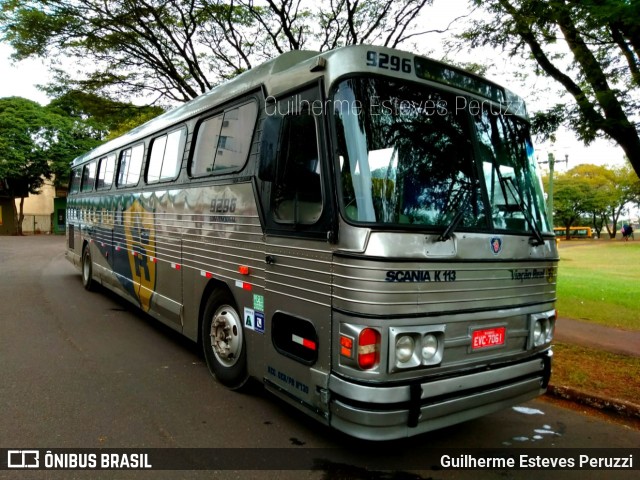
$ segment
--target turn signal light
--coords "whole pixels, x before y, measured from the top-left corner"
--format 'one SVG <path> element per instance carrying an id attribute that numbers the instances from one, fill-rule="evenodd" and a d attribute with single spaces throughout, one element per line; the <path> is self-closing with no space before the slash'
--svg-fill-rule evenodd
<path id="1" fill-rule="evenodd" d="M 346 357 L 348 358 L 352 358 L 352 355 L 353 341 L 351 338 L 344 335 L 341 335 L 340 340 L 341 349 L 340 351 L 341 355 Z"/>

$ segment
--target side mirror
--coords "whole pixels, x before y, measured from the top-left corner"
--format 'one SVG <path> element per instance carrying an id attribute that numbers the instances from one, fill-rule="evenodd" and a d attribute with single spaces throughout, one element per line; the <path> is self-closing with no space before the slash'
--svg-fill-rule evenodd
<path id="1" fill-rule="evenodd" d="M 259 179 L 263 181 L 267 181 L 271 182 L 275 180 L 279 141 L 282 122 L 282 116 L 275 114 L 264 119 L 262 127 L 262 134 L 260 148 L 260 160 L 258 174 Z"/>

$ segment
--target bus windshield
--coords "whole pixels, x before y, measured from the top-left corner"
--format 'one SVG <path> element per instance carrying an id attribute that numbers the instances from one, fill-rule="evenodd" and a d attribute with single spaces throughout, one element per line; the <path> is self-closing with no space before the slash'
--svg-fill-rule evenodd
<path id="1" fill-rule="evenodd" d="M 461 95 L 455 95 L 426 85 L 385 78 L 349 78 L 336 85 L 332 100 L 338 151 L 337 155 L 343 213 L 349 221 L 390 226 L 414 226 L 439 230 L 493 231 L 502 230 L 533 234 L 539 239 L 541 231 L 549 231 L 541 185 L 535 170 L 536 164 L 526 122 L 492 104 Z"/>

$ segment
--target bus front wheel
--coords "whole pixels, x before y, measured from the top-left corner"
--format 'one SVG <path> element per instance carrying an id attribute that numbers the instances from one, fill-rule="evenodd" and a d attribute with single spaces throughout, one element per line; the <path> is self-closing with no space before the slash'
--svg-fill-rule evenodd
<path id="1" fill-rule="evenodd" d="M 211 373 L 220 383 L 233 390 L 239 389 L 244 386 L 248 379 L 246 351 L 242 325 L 242 318 L 239 314 L 231 295 L 223 291 L 215 291 L 209 298 L 205 307 L 202 325 L 202 341 L 205 359 Z"/>
<path id="2" fill-rule="evenodd" d="M 82 281 L 83 285 L 86 290 L 90 291 L 94 290 L 95 285 L 92 276 L 92 262 L 89 244 L 86 244 L 83 251 L 82 260 Z"/>

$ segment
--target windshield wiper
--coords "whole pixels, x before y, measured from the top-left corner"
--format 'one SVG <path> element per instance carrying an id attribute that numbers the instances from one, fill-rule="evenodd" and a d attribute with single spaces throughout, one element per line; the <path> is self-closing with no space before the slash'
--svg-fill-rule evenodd
<path id="1" fill-rule="evenodd" d="M 468 201 L 471 191 L 469 188 L 465 188 L 455 196 L 460 197 L 456 204 L 461 205 L 461 207 L 443 232 L 438 238 L 437 241 L 443 242 L 449 240 L 452 234 L 462 220 L 465 212 L 468 206 Z"/>
<path id="2" fill-rule="evenodd" d="M 497 173 L 501 183 L 507 189 L 508 189 L 516 203 L 516 205 L 522 213 L 533 234 L 533 238 L 530 239 L 531 245 L 536 246 L 544 245 L 545 242 L 539 229 L 532 217 L 523 200 L 514 184 L 513 177 L 503 177 L 498 169 Z M 505 194 L 505 202 L 508 200 Z"/>
<path id="3" fill-rule="evenodd" d="M 460 222 L 463 218 L 465 210 L 466 210 L 466 206 L 462 206 L 464 207 L 458 211 L 452 220 L 442 234 L 438 237 L 437 241 L 443 242 L 451 238 L 451 235 Z"/>

